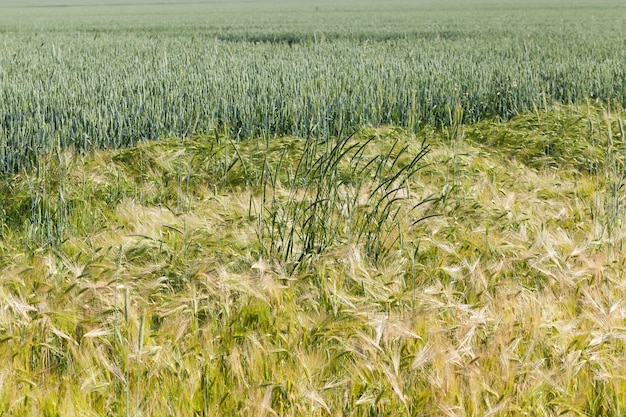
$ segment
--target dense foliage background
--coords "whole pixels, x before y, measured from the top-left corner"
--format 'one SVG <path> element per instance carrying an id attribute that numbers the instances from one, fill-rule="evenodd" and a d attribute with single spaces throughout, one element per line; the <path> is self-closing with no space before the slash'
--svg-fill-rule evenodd
<path id="1" fill-rule="evenodd" d="M 237 137 L 291 135 L 325 137 L 363 125 L 393 124 L 417 130 L 426 124 L 438 126 L 451 124 L 451 109 L 460 104 L 466 123 L 488 117 L 507 118 L 554 100 L 566 103 L 595 99 L 626 105 L 626 49 L 625 44 L 626 6 L 618 2 L 483 2 L 355 2 L 240 2 L 92 5 L 84 1 L 81 6 L 4 8 L 0 21 L 0 172 L 13 172 L 25 163 L 31 165 L 38 155 L 59 145 L 84 149 L 127 146 L 145 138 L 223 131 Z"/>

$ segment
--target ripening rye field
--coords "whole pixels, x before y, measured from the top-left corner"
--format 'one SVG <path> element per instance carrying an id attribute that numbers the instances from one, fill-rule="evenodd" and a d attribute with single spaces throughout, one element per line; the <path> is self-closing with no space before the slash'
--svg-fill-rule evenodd
<path id="1" fill-rule="evenodd" d="M 55 3 L 0 1 L 0 416 L 160 416 L 329 416 L 620 416 L 626 414 L 626 223 L 626 5 L 616 1 L 560 0 L 515 2 L 511 0 L 338 1 L 104 2 L 71 0 Z"/>

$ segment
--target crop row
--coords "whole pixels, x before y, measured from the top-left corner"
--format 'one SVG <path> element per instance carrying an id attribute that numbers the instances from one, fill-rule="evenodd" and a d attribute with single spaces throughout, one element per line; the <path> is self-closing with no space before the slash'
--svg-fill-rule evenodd
<path id="1" fill-rule="evenodd" d="M 39 35 L 5 34 L 0 60 L 0 173 L 8 173 L 33 164 L 38 155 L 63 146 L 83 150 L 129 146 L 142 139 L 199 134 L 217 130 L 241 139 L 261 135 L 334 136 L 360 125 L 397 125 L 417 130 L 426 124 L 438 126 L 450 123 L 450 109 L 461 105 L 466 123 L 489 117 L 507 118 L 547 101 L 576 102 L 595 98 L 626 105 L 626 48 L 618 37 L 569 39 L 565 33 L 508 34 L 468 33 L 435 33 L 430 38 L 415 34 L 394 38 L 358 39 L 299 36 L 245 41 L 197 37 L 132 35 L 127 32 L 94 35 L 78 32 L 45 33 Z"/>

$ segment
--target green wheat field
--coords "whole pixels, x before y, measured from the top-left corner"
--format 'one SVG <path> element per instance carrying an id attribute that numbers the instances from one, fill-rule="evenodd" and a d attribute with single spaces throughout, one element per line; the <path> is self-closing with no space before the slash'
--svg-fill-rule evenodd
<path id="1" fill-rule="evenodd" d="M 626 409 L 626 6 L 622 0 L 247 0 L 180 1 L 0 0 L 0 416 L 624 416 Z"/>

